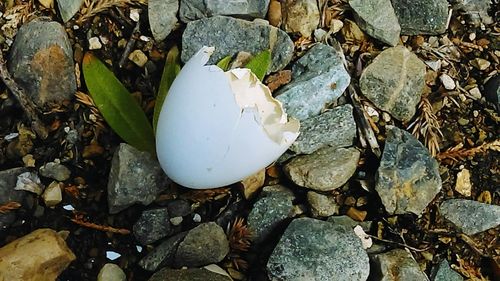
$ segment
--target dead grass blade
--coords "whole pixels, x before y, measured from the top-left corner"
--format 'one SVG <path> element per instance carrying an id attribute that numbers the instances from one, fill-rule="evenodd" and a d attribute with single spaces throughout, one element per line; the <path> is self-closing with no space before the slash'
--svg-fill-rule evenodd
<path id="1" fill-rule="evenodd" d="M 10 212 L 11 211 L 17 209 L 21 207 L 21 204 L 17 202 L 11 201 L 1 205 L 0 206 L 0 212 L 1 214 Z"/>
<path id="2" fill-rule="evenodd" d="M 144 5 L 147 4 L 147 0 L 85 0 L 80 11 L 80 17 L 76 21 L 77 24 L 80 24 L 92 18 L 99 13 L 100 13 L 113 7 L 122 7 L 133 4 L 140 4 Z"/>
<path id="3" fill-rule="evenodd" d="M 428 149 L 432 156 L 436 156 L 439 152 L 439 142 L 443 135 L 440 129 L 440 125 L 435 114 L 434 114 L 432 110 L 432 106 L 427 97 L 422 97 L 422 98 L 418 106 L 418 114 L 416 119 L 409 125 L 407 129 L 418 139 L 423 138 L 424 144 Z"/>
<path id="4" fill-rule="evenodd" d="M 471 148 L 463 148 L 463 144 L 461 143 L 443 152 L 438 154 L 436 158 L 440 161 L 446 162 L 451 164 L 451 163 L 460 161 L 473 156 L 479 153 L 484 153 L 489 150 L 500 152 L 500 138 L 492 142 L 486 143 L 479 146 Z"/>

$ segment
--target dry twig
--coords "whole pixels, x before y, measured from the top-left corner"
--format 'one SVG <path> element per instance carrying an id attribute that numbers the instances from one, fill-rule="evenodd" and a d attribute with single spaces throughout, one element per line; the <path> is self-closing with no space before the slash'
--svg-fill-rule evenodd
<path id="1" fill-rule="evenodd" d="M 439 142 L 443 135 L 440 129 L 440 125 L 435 114 L 434 114 L 432 110 L 432 106 L 427 97 L 423 97 L 420 102 L 418 106 L 418 114 L 416 119 L 408 126 L 408 130 L 412 129 L 411 133 L 418 139 L 423 136 L 424 142 L 432 156 L 436 156 L 439 152 Z"/>
<path id="2" fill-rule="evenodd" d="M 247 251 L 250 247 L 253 236 L 250 230 L 245 223 L 243 218 L 237 218 L 232 224 L 228 225 L 228 230 L 227 228 L 226 234 L 228 238 L 229 244 L 231 250 L 228 256 L 234 266 L 237 270 L 244 269 L 248 269 L 248 264 L 245 260 L 241 258 L 241 254 Z"/>
<path id="3" fill-rule="evenodd" d="M 71 219 L 71 221 L 79 225 L 89 228 L 101 231 L 108 232 L 125 235 L 130 234 L 130 231 L 126 229 L 120 228 L 113 228 L 115 227 L 101 225 L 89 222 L 83 220 L 83 214 L 76 214 L 75 212 L 74 218 Z"/>
<path id="4" fill-rule="evenodd" d="M 457 162 L 466 158 L 471 157 L 478 153 L 484 153 L 488 150 L 491 150 L 500 152 L 500 138 L 492 142 L 485 143 L 479 146 L 467 149 L 463 148 L 463 144 L 461 143 L 452 148 L 449 149 L 443 152 L 438 154 L 436 158 L 440 161 L 446 161 L 450 163 Z"/>
<path id="5" fill-rule="evenodd" d="M 17 202 L 11 201 L 1 205 L 0 206 L 0 213 L 7 213 L 13 210 L 17 209 L 21 207 L 21 204 Z"/>
<path id="6" fill-rule="evenodd" d="M 80 24 L 92 18 L 99 13 L 114 7 L 122 7 L 136 3 L 141 4 L 146 4 L 148 0 L 85 0 L 80 11 L 80 17 L 76 21 L 77 24 Z"/>
<path id="7" fill-rule="evenodd" d="M 104 123 L 104 119 L 95 104 L 93 100 L 89 95 L 84 93 L 80 91 L 75 92 L 76 99 L 77 101 L 89 107 L 91 112 L 94 117 L 89 119 L 100 129 L 104 129 L 105 127 Z"/>

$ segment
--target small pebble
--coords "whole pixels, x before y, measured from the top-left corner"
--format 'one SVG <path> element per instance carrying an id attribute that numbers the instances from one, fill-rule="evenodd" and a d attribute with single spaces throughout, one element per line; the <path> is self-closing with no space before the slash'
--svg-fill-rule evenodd
<path id="1" fill-rule="evenodd" d="M 140 19 L 140 11 L 142 10 L 138 9 L 131 9 L 130 12 L 130 16 L 129 14 L 130 19 L 134 21 L 134 22 L 138 22 Z"/>
<path id="2" fill-rule="evenodd" d="M 479 113 L 477 110 L 474 110 L 473 112 L 473 116 L 476 117 L 478 117 Z"/>
<path id="3" fill-rule="evenodd" d="M 484 59 L 480 58 L 477 58 L 472 61 L 471 62 L 472 65 L 478 69 L 482 71 L 487 69 L 490 65 L 491 63 L 488 61 Z"/>
<path id="4" fill-rule="evenodd" d="M 42 193 L 42 197 L 47 207 L 51 207 L 55 206 L 61 202 L 62 200 L 61 184 L 59 182 L 53 181 L 45 190 L 43 194 Z"/>
<path id="5" fill-rule="evenodd" d="M 197 213 L 195 213 L 193 217 L 193 222 L 194 222 L 198 223 L 201 222 L 201 216 Z"/>
<path id="6" fill-rule="evenodd" d="M 69 211 L 73 211 L 76 209 L 71 205 L 65 205 L 64 204 L 63 209 Z"/>
<path id="7" fill-rule="evenodd" d="M 42 195 L 43 189 L 40 179 L 36 173 L 28 172 L 26 172 L 21 174 L 17 177 L 17 181 L 16 185 L 15 190 L 21 190 L 28 191 L 34 193 L 38 195 Z"/>
<path id="8" fill-rule="evenodd" d="M 106 251 L 106 257 L 110 260 L 115 260 L 119 258 L 120 256 L 121 258 L 121 254 L 118 253 L 113 251 Z"/>
<path id="9" fill-rule="evenodd" d="M 469 90 L 469 92 L 470 94 L 474 100 L 478 100 L 481 99 L 482 96 L 480 90 L 476 87 Z"/>
<path id="10" fill-rule="evenodd" d="M 446 74 L 442 74 L 440 77 L 440 79 L 445 89 L 449 90 L 453 90 L 455 87 L 455 83 L 453 79 L 448 75 Z"/>
<path id="11" fill-rule="evenodd" d="M 103 266 L 99 272 L 97 279 L 97 281 L 125 281 L 126 279 L 126 275 L 124 272 L 118 265 L 110 263 L 108 263 Z"/>
<path id="12" fill-rule="evenodd" d="M 148 59 L 146 55 L 140 50 L 135 50 L 127 57 L 133 62 L 134 62 L 137 66 L 142 67 L 147 63 Z"/>
<path id="13" fill-rule="evenodd" d="M 101 49 L 102 47 L 102 45 L 98 37 L 92 37 L 88 40 L 89 42 L 89 50 L 94 50 Z"/>
<path id="14" fill-rule="evenodd" d="M 170 221 L 172 225 L 176 226 L 181 224 L 183 220 L 183 218 L 181 217 L 172 217 L 174 218 L 170 218 Z"/>

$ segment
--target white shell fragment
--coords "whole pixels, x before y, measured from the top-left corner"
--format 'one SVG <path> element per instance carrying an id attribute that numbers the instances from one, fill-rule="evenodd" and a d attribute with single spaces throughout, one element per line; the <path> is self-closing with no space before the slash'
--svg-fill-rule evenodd
<path id="1" fill-rule="evenodd" d="M 273 98 L 268 88 L 248 69 L 239 68 L 224 72 L 218 67 L 213 65 L 204 66 L 215 49 L 211 47 L 204 47 L 189 60 L 174 81 L 164 102 L 158 122 L 156 140 L 158 159 L 166 174 L 174 181 L 184 186 L 199 189 L 220 187 L 237 182 L 255 173 L 269 165 L 285 152 L 298 136 L 299 122 L 294 119 L 288 120 L 280 102 Z"/>

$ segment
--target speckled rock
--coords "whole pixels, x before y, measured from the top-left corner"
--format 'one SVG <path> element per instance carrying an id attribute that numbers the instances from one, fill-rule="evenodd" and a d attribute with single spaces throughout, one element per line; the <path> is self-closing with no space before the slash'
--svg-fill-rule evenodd
<path id="1" fill-rule="evenodd" d="M 354 11 L 357 24 L 362 29 L 369 35 L 379 40 L 392 46 L 398 45 L 401 29 L 390 0 L 350 0 L 349 4 Z"/>
<path id="2" fill-rule="evenodd" d="M 213 222 L 201 224 L 188 232 L 184 240 L 179 245 L 176 252 L 174 262 L 175 266 L 184 266 L 193 267 L 217 263 L 223 260 L 229 251 L 229 243 L 223 230 L 220 226 Z"/>
<path id="3" fill-rule="evenodd" d="M 165 39 L 170 33 L 175 26 L 177 22 L 177 18 L 176 16 L 179 9 L 179 0 L 148 0 L 148 17 L 151 30 L 152 34 L 156 41 L 161 41 Z"/>
<path id="4" fill-rule="evenodd" d="M 349 178 L 353 175 L 356 170 L 357 164 L 360 157 L 360 152 L 354 148 L 343 148 L 325 147 L 311 154 L 296 157 L 284 166 L 284 171 L 287 177 L 291 179 L 297 185 L 320 191 L 329 191 L 337 188 L 346 183 Z"/>
<path id="5" fill-rule="evenodd" d="M 57 2 L 59 10 L 61 17 L 63 20 L 63 22 L 66 22 L 70 20 L 79 10 L 84 1 L 85 0 L 57 0 Z"/>
<path id="6" fill-rule="evenodd" d="M 292 280 L 325 281 L 342 280 L 363 281 L 367 279 L 370 269 L 368 256 L 362 247 L 360 240 L 351 229 L 311 218 L 300 218 L 292 221 L 281 238 L 269 259 L 267 264 L 268 276 L 271 281 Z"/>
<path id="7" fill-rule="evenodd" d="M 330 196 L 318 193 L 311 191 L 307 192 L 307 200 L 309 204 L 311 211 L 312 216 L 316 218 L 327 217 L 338 214 L 340 206 L 336 203 L 335 199 L 331 194 Z"/>
<path id="8" fill-rule="evenodd" d="M 420 215 L 440 190 L 442 185 L 437 162 L 423 145 L 409 133 L 396 127 L 388 126 L 387 137 L 379 169 L 377 170 L 375 188 L 379 195 L 388 213 L 395 214 L 402 214 L 410 212 L 415 214 Z"/>
<path id="9" fill-rule="evenodd" d="M 112 160 L 107 189 L 108 191 L 108 204 L 110 213 L 115 214 L 134 204 L 139 203 L 145 205 L 149 205 L 166 186 L 167 179 L 156 159 L 151 156 L 148 152 L 142 152 L 127 144 L 121 143 L 115 152 Z"/>
<path id="10" fill-rule="evenodd" d="M 165 266 L 173 264 L 174 255 L 180 242 L 184 239 L 188 232 L 183 232 L 173 236 L 169 238 L 164 241 L 150 252 L 143 258 L 138 263 L 140 267 L 146 270 L 150 271 L 154 271 Z"/>
<path id="11" fill-rule="evenodd" d="M 395 118 L 401 121 L 409 121 L 414 115 L 416 111 L 416 107 L 420 99 L 425 83 L 425 76 L 426 66 L 418 57 L 403 46 L 396 46 L 385 50 L 378 55 L 365 69 L 360 78 L 360 88 L 363 94 L 379 108 L 389 113 Z"/>
<path id="12" fill-rule="evenodd" d="M 317 116 L 311 117 L 305 120 L 300 123 L 300 135 L 289 149 L 299 154 L 309 154 L 319 149 L 327 146 L 334 147 L 343 147 L 352 146 L 356 135 L 356 124 L 354 119 L 351 105 L 348 104 L 336 107 Z"/>
<path id="13" fill-rule="evenodd" d="M 65 100 L 70 100 L 76 92 L 76 79 L 74 71 L 73 54 L 72 48 L 64 28 L 60 23 L 43 18 L 38 18 L 21 26 L 16 36 L 13 44 L 10 50 L 10 56 L 8 60 L 8 64 L 9 70 L 16 82 L 25 89 L 27 94 L 38 106 L 43 107 L 61 106 L 61 103 Z"/>
<path id="14" fill-rule="evenodd" d="M 401 280 L 416 281 L 425 281 L 429 280 L 425 274 L 420 269 L 419 265 L 413 258 L 410 253 L 403 249 L 395 249 L 385 253 L 373 255 L 371 259 L 373 263 L 371 269 L 370 280 L 377 281 L 397 281 Z"/>
<path id="15" fill-rule="evenodd" d="M 463 281 L 464 279 L 462 276 L 451 268 L 447 260 L 442 260 L 434 269 L 433 267 L 433 272 L 431 276 L 431 280 L 434 281 Z"/>
<path id="16" fill-rule="evenodd" d="M 276 185 L 272 186 L 268 186 L 264 187 L 248 216 L 247 224 L 253 230 L 255 237 L 253 241 L 257 244 L 265 240 L 274 229 L 288 219 L 293 217 L 294 213 L 293 214 L 294 206 L 293 207 L 294 194 L 290 190 L 280 185 Z"/>
<path id="17" fill-rule="evenodd" d="M 67 167 L 62 164 L 55 162 L 49 162 L 40 167 L 39 171 L 40 175 L 49 178 L 54 179 L 58 181 L 64 181 L 70 178 L 71 172 Z"/>
<path id="18" fill-rule="evenodd" d="M 233 281 L 230 277 L 202 268 L 176 269 L 164 268 L 154 274 L 148 281 Z"/>
<path id="19" fill-rule="evenodd" d="M 406 35 L 433 34 L 440 34 L 446 32 L 448 17 L 448 4 L 447 0 L 421 0 L 417 1 L 411 0 L 391 0 L 392 4 L 401 27 L 401 34 Z"/>
<path id="20" fill-rule="evenodd" d="M 291 33 L 296 32 L 300 34 L 305 37 L 311 37 L 312 32 L 318 27 L 320 20 L 320 14 L 317 2 L 309 0 L 297 0 L 293 1 L 282 1 L 282 11 L 283 27 L 286 32 Z"/>
<path id="21" fill-rule="evenodd" d="M 18 176 L 28 171 L 28 169 L 24 168 L 12 168 L 4 171 L 0 171 L 0 206 L 9 202 L 15 202 L 22 203 L 26 196 L 26 192 L 18 190 L 15 190 L 17 179 Z M 3 229 L 8 226 L 15 221 L 16 216 L 14 211 L 10 211 L 12 212 L 0 213 L 0 229 Z"/>
<path id="22" fill-rule="evenodd" d="M 147 210 L 142 213 L 138 220 L 133 227 L 133 233 L 135 237 L 141 244 L 145 245 L 153 243 L 159 240 L 172 234 L 173 230 L 172 226 L 170 223 L 170 217 L 167 208 L 158 208 L 160 209 Z"/>
<path id="23" fill-rule="evenodd" d="M 187 22 L 207 17 L 219 15 L 231 15 L 244 18 L 264 18 L 267 13 L 270 0 L 180 0 L 180 18 L 183 22 Z"/>
<path id="24" fill-rule="evenodd" d="M 453 9 L 459 10 L 465 13 L 465 14 L 469 19 L 471 23 L 475 26 L 480 26 L 481 23 L 488 24 L 494 23 L 492 17 L 488 14 L 488 10 L 490 10 L 493 1 L 489 0 L 451 0 L 449 1 L 452 5 Z"/>
<path id="25" fill-rule="evenodd" d="M 277 92 L 277 99 L 282 102 L 287 114 L 302 121 L 313 116 L 319 115 L 326 105 L 335 101 L 344 91 L 350 83 L 350 77 L 343 64 L 343 54 L 340 48 L 340 45 L 336 44 L 336 48 L 320 43 L 311 48 L 308 52 L 295 63 L 292 68 L 292 81 Z"/>
<path id="26" fill-rule="evenodd" d="M 463 199 L 450 199 L 442 203 L 439 208 L 441 215 L 454 224 L 467 235 L 473 235 L 487 230 L 500 225 L 500 206 L 482 203 L 476 201 Z"/>
<path id="27" fill-rule="evenodd" d="M 248 52 L 255 55 L 259 52 L 271 48 L 272 61 L 270 72 L 278 71 L 285 67 L 290 61 L 293 55 L 294 47 L 293 43 L 285 32 L 265 23 L 254 22 L 222 16 L 217 16 L 194 21 L 188 23 L 182 37 L 182 50 L 181 59 L 185 62 L 195 54 L 198 50 L 204 46 L 212 46 L 216 48 L 208 63 L 214 64 L 227 55 L 234 55 L 241 51 Z"/>

